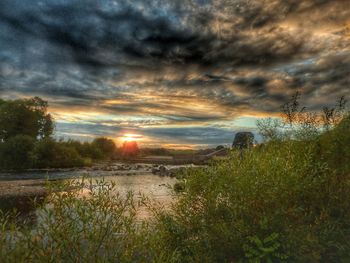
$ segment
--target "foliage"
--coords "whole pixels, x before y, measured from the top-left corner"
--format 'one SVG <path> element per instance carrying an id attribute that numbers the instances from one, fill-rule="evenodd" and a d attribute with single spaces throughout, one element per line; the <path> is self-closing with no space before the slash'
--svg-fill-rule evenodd
<path id="1" fill-rule="evenodd" d="M 5 141 L 9 139 L 18 135 L 24 135 L 29 136 L 35 139 L 38 138 L 44 138 L 48 137 L 52 134 L 53 130 L 53 123 L 51 115 L 47 113 L 47 102 L 37 97 L 31 99 L 27 99 L 10 101 L 2 101 L 0 104 L 0 141 Z"/>
<path id="2" fill-rule="evenodd" d="M 46 201 L 50 206 L 44 204 L 36 212 L 37 220 L 34 228 L 21 227 L 15 222 L 9 220 L 9 215 L 2 215 L 0 222 L 0 262 L 88 262 L 146 262 L 149 253 L 145 247 L 138 246 L 144 241 L 145 235 L 142 235 L 142 226 L 137 224 L 135 219 L 138 206 L 135 202 L 131 193 L 125 196 L 113 195 L 111 194 L 115 186 L 109 185 L 102 181 L 91 182 L 87 184 L 89 190 L 80 187 L 80 183 L 68 183 L 52 190 Z M 65 191 L 66 189 L 74 189 L 78 186 L 80 190 Z"/>
<path id="3" fill-rule="evenodd" d="M 109 159 L 114 157 L 117 151 L 116 145 L 115 144 L 113 140 L 107 138 L 101 137 L 95 139 L 91 142 L 81 142 L 73 140 L 64 141 L 60 141 L 60 143 L 66 145 L 67 147 L 71 147 L 76 149 L 76 150 L 81 156 L 85 158 L 89 158 L 94 160 L 98 160 Z"/>
<path id="4" fill-rule="evenodd" d="M 41 140 L 35 140 L 31 137 L 23 135 L 19 135 L 4 142 L 0 143 L 0 169 L 11 170 L 15 169 L 18 170 L 32 168 L 64 168 L 90 166 L 94 161 L 112 158 L 114 154 L 111 149 L 116 148 L 112 140 L 108 140 L 109 148 L 107 147 L 103 148 L 93 142 L 89 143 L 88 142 L 82 143 L 78 141 L 69 140 L 67 141 L 56 141 L 51 138 L 45 138 Z"/>
<path id="5" fill-rule="evenodd" d="M 300 262 L 347 262 L 350 258 L 350 222 L 350 170 L 348 165 L 350 146 L 348 142 L 350 138 L 349 116 L 334 129 L 309 141 L 271 141 L 264 146 L 245 151 L 244 159 L 239 159 L 239 153 L 234 151 L 229 161 L 218 162 L 207 168 L 190 170 L 184 182 L 184 190 L 172 213 L 166 213 L 159 217 L 158 225 L 163 239 L 163 250 L 178 252 L 182 262 Z M 340 160 L 338 154 L 345 154 Z"/>
<path id="6" fill-rule="evenodd" d="M 105 158 L 108 157 L 113 157 L 116 151 L 116 146 L 113 140 L 107 138 L 101 137 L 100 138 L 96 138 L 92 143 L 93 148 L 98 149 L 102 154 Z"/>
<path id="7" fill-rule="evenodd" d="M 350 173 L 350 138 L 349 134 L 350 130 L 350 115 L 343 118 L 343 120 L 333 129 L 323 134 L 318 138 L 316 146 L 316 152 L 314 158 L 316 159 L 320 159 L 326 163 L 329 167 L 329 168 L 334 170 L 341 174 Z"/>
<path id="8" fill-rule="evenodd" d="M 47 113 L 48 106 L 47 102 L 37 97 L 30 99 L 25 99 L 9 101 L 0 100 L 0 170 L 18 170 L 32 168 L 57 168 L 78 167 L 91 165 L 93 160 L 99 160 L 112 158 L 116 151 L 116 146 L 112 140 L 105 138 L 96 138 L 92 143 L 69 140 L 65 141 L 61 140 L 57 141 L 51 138 L 54 125 L 51 115 Z"/>
<path id="9" fill-rule="evenodd" d="M 34 150 L 35 141 L 32 137 L 25 135 L 18 135 L 8 139 L 8 140 L 0 144 L 0 167 L 7 169 L 14 169 L 18 170 L 32 167 L 33 162 L 32 153 L 33 148 Z"/>
<path id="10" fill-rule="evenodd" d="M 121 151 L 122 156 L 125 157 L 132 157 L 137 156 L 140 152 L 138 145 L 136 141 L 125 141 L 123 144 Z"/>
<path id="11" fill-rule="evenodd" d="M 75 147 L 70 147 L 62 143 L 57 142 L 51 139 L 44 139 L 36 143 L 35 148 L 33 152 L 34 160 L 34 167 L 39 168 L 57 168 L 76 167 L 87 166 L 91 164 L 91 159 L 84 159 L 78 152 Z"/>
<path id="12" fill-rule="evenodd" d="M 328 131 L 340 122 L 347 113 L 346 108 L 346 102 L 345 97 L 341 97 L 333 107 L 324 107 L 322 113 L 308 111 L 306 107 L 301 107 L 299 102 L 300 98 L 300 93 L 296 91 L 296 94 L 292 96 L 291 100 L 288 101 L 281 107 L 282 111 L 282 118 L 269 118 L 258 121 L 257 124 L 260 134 L 264 137 L 266 141 L 271 140 L 288 140 L 292 139 L 301 140 L 309 140 L 321 134 L 325 131 Z"/>
<path id="13" fill-rule="evenodd" d="M 254 144 L 254 134 L 251 132 L 238 132 L 235 136 L 232 146 L 234 148 L 240 149 L 244 149 L 252 147 Z"/>

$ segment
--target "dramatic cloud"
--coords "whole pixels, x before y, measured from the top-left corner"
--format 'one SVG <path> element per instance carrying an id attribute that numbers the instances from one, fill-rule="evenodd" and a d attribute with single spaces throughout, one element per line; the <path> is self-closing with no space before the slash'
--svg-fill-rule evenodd
<path id="1" fill-rule="evenodd" d="M 275 114 L 283 102 L 298 89 L 303 93 L 305 101 L 315 110 L 349 93 L 350 75 L 350 2 L 346 0 L 219 0 L 103 0 L 99 1 L 63 0 L 1 0 L 0 8 L 0 96 L 6 98 L 12 98 L 37 95 L 49 100 L 52 112 L 58 122 L 57 134 L 61 136 L 84 137 L 99 135 L 117 136 L 124 131 L 132 129 L 146 134 L 164 144 L 183 144 L 200 145 L 230 142 L 234 130 L 240 129 L 232 120 L 246 116 L 259 116 Z M 212 129 L 220 130 L 211 134 L 218 139 L 209 139 Z M 193 130 L 193 135 L 188 135 L 189 130 Z"/>

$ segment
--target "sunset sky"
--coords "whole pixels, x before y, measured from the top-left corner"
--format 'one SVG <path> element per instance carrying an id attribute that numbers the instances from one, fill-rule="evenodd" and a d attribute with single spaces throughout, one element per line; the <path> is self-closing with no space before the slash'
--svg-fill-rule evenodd
<path id="1" fill-rule="evenodd" d="M 281 105 L 297 90 L 301 91 L 304 103 L 314 110 L 333 104 L 341 95 L 350 95 L 350 0 L 145 0 L 40 0 L 0 0 L 0 97 L 10 99 L 39 96 L 49 101 L 50 111 L 56 120 L 56 136 L 61 137 L 88 140 L 96 136 L 105 136 L 115 139 L 117 143 L 135 138 L 142 146 L 184 148 L 189 147 L 198 148 L 232 143 L 234 132 L 242 130 L 255 130 L 255 120 L 269 116 L 277 116 Z"/>

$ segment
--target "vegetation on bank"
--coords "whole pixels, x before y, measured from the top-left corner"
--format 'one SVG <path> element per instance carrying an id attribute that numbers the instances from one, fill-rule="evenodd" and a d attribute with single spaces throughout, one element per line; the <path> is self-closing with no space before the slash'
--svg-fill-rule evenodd
<path id="1" fill-rule="evenodd" d="M 145 199 L 138 202 L 131 195 L 123 196 L 113 194 L 113 185 L 106 185 L 103 181 L 95 183 L 89 187 L 90 194 L 78 195 L 73 191 L 53 195 L 46 201 L 52 205 L 42 205 L 37 213 L 38 221 L 33 227 L 10 223 L 9 216 L 1 215 L 0 240 L 0 262 L 215 262 L 350 262 L 350 116 L 343 111 L 343 107 L 335 107 L 331 117 L 323 117 L 300 110 L 296 99 L 285 111 L 287 118 L 285 122 L 265 121 L 258 126 L 267 139 L 266 143 L 245 151 L 242 159 L 239 152 L 233 151 L 229 159 L 214 162 L 206 168 L 189 169 L 182 175 L 183 183 L 174 205 L 169 209 L 161 209 Z M 148 207 L 153 214 L 152 219 L 140 222 L 136 217 L 141 205 Z M 321 120 L 325 125 L 320 128 Z"/>
<path id="2" fill-rule="evenodd" d="M 33 168 L 62 168 L 87 166 L 91 165 L 93 161 L 107 159 L 113 157 L 116 151 L 116 146 L 112 140 L 105 138 L 97 138 L 91 142 L 82 142 L 70 140 L 66 141 L 62 140 L 58 141 L 52 138 L 54 127 L 54 122 L 50 114 L 47 113 L 48 103 L 37 97 L 30 99 L 25 99 L 9 101 L 0 100 L 0 170 L 17 170 Z"/>

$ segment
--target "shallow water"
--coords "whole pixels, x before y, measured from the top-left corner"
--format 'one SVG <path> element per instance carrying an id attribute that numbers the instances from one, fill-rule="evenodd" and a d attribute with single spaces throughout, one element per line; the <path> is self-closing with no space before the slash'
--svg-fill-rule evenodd
<path id="1" fill-rule="evenodd" d="M 167 208 L 174 199 L 171 188 L 176 182 L 176 178 L 167 177 L 163 177 L 151 174 L 149 171 L 141 170 L 137 171 L 133 171 L 126 175 L 112 175 L 108 173 L 100 171 L 92 172 L 92 171 L 88 174 L 80 172 L 67 172 L 61 177 L 62 179 L 69 178 L 76 180 L 81 181 L 81 176 L 85 176 L 85 183 L 88 184 L 87 180 L 92 179 L 92 183 L 95 184 L 95 180 L 103 180 L 107 183 L 115 182 L 115 192 L 119 192 L 122 196 L 131 191 L 134 193 L 134 198 L 141 198 L 140 193 L 152 200 Z M 34 179 L 40 176 L 31 174 L 28 180 L 17 180 L 12 177 L 9 181 L 0 180 L 0 189 L 3 184 L 11 194 L 4 196 L 0 196 L 0 210 L 7 212 L 15 209 L 25 217 L 29 215 L 35 210 L 32 199 L 36 197 L 42 197 L 44 196 L 43 192 L 33 191 L 33 186 L 34 184 L 37 188 L 40 181 L 41 181 L 43 190 L 45 186 L 42 180 Z M 145 211 L 141 211 L 140 216 L 142 218 L 146 218 L 150 215 Z M 56 173 L 52 178 L 57 180 L 58 174 Z M 19 176 L 23 179 L 23 174 L 14 176 Z M 102 174 L 107 174 L 107 176 L 103 176 Z M 19 188 L 22 192 L 19 194 Z M 9 182 L 8 186 L 4 185 Z M 11 191 L 11 187 L 13 187 L 13 191 Z"/>
<path id="2" fill-rule="evenodd" d="M 176 200 L 172 193 L 172 188 L 175 183 L 178 179 L 167 177 L 162 177 L 155 175 L 149 174 L 144 175 L 122 176 L 108 176 L 103 179 L 107 182 L 114 182 L 116 186 L 114 191 L 120 193 L 121 195 L 125 195 L 129 192 L 133 192 L 135 200 L 141 199 L 141 195 L 145 196 L 151 201 L 153 205 L 167 209 L 169 208 L 171 204 Z M 151 218 L 152 216 L 149 210 L 145 207 L 141 207 L 138 209 L 137 218 L 140 220 Z M 91 179 L 101 179 L 100 177 Z"/>
<path id="3" fill-rule="evenodd" d="M 149 197 L 157 200 L 166 202 L 171 196 L 171 189 L 168 189 L 175 184 L 176 180 L 175 178 L 165 177 L 161 177 L 156 175 L 148 174 L 143 175 L 119 176 L 93 177 L 90 179 L 95 180 L 101 180 L 102 178 L 107 182 L 112 182 L 116 184 L 116 191 L 122 193 L 120 194 L 125 194 L 131 191 L 136 195 L 140 193 L 144 194 Z"/>

